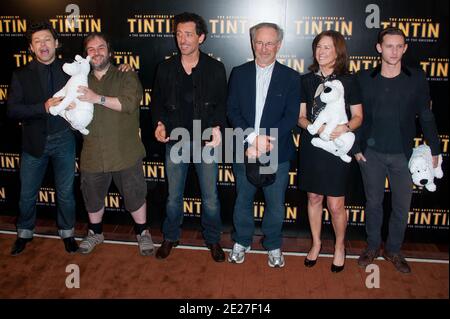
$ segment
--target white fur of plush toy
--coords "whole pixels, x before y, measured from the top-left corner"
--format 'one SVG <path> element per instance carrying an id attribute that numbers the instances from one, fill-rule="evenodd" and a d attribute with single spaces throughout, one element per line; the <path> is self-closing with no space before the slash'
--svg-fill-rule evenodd
<path id="1" fill-rule="evenodd" d="M 438 160 L 438 165 L 435 169 L 433 167 L 431 150 L 428 145 L 423 144 L 414 148 L 412 155 L 409 162 L 408 167 L 412 175 L 413 183 L 420 187 L 426 186 L 424 187 L 431 192 L 433 192 L 436 190 L 436 186 L 434 182 L 434 178 L 439 179 L 443 177 L 442 162 L 442 155 L 439 155 Z"/>
<path id="2" fill-rule="evenodd" d="M 52 96 L 57 97 L 65 97 L 57 106 L 50 107 L 49 112 L 53 115 L 59 115 L 69 122 L 74 129 L 78 130 L 85 135 L 89 134 L 89 130 L 86 129 L 93 117 L 93 109 L 94 107 L 92 103 L 81 101 L 77 97 L 81 94 L 77 92 L 79 85 L 88 87 L 88 76 L 90 69 L 90 65 L 89 63 L 90 59 L 89 55 L 85 60 L 77 54 L 73 63 L 64 63 L 63 68 L 64 72 L 71 76 L 71 77 L 63 88 Z M 68 110 L 65 109 L 73 102 L 76 104 L 75 108 Z"/>
<path id="3" fill-rule="evenodd" d="M 351 162 L 351 157 L 347 155 L 352 147 L 355 140 L 355 136 L 353 132 L 348 132 L 333 140 L 330 140 L 330 135 L 337 126 L 337 125 L 346 124 L 348 121 L 347 115 L 345 110 L 344 89 L 342 83 L 338 80 L 324 82 L 325 90 L 319 95 L 322 102 L 326 103 L 325 108 L 320 113 L 314 122 L 306 127 L 308 131 L 311 135 L 316 134 L 322 125 L 326 124 L 324 129 L 320 135 L 320 138 L 313 138 L 311 142 L 314 146 L 321 148 L 340 158 L 347 163 Z"/>

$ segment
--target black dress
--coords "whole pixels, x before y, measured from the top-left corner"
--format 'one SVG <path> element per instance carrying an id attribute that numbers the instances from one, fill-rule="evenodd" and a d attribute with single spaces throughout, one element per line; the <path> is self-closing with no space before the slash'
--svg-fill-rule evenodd
<path id="1" fill-rule="evenodd" d="M 319 135 L 313 136 L 304 128 L 301 135 L 299 155 L 299 169 L 298 176 L 299 188 L 305 191 L 328 196 L 345 196 L 346 188 L 348 181 L 350 165 L 339 158 L 320 148 L 316 147 L 311 144 L 311 139 Z M 302 93 L 301 102 L 306 103 L 307 117 L 310 122 L 313 122 L 313 118 L 316 118 L 321 109 L 321 104 L 320 97 L 316 97 L 316 103 L 314 103 L 314 96 L 319 85 L 323 83 L 325 79 L 319 75 L 314 73 L 309 73 L 302 76 Z M 349 111 L 351 105 L 361 104 L 361 98 L 357 82 L 353 75 L 332 76 L 329 80 L 336 79 L 341 81 L 344 87 L 345 94 L 344 95 L 347 111 L 347 115 L 350 121 L 351 115 Z"/>

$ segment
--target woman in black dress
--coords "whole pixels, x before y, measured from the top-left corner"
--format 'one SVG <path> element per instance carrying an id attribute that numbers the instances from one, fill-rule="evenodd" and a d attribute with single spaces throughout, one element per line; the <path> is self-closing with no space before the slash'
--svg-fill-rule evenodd
<path id="1" fill-rule="evenodd" d="M 336 240 L 333 261 L 331 268 L 331 272 L 338 272 L 343 270 L 345 261 L 345 235 L 347 223 L 347 217 L 344 205 L 345 201 L 345 192 L 349 174 L 350 164 L 322 149 L 316 147 L 311 144 L 312 137 L 306 129 L 308 125 L 312 123 L 324 106 L 319 96 L 323 89 L 323 82 L 336 79 L 341 81 L 344 87 L 346 108 L 350 121 L 346 124 L 338 125 L 331 135 L 332 140 L 344 133 L 357 129 L 362 124 L 362 107 L 358 87 L 354 77 L 348 73 L 348 56 L 344 38 L 339 32 L 329 30 L 318 34 L 312 44 L 314 62 L 308 69 L 312 72 L 302 76 L 302 99 L 298 124 L 302 129 L 299 157 L 299 188 L 307 192 L 308 204 L 308 214 L 313 243 L 304 263 L 308 267 L 314 266 L 321 249 L 321 233 L 323 206 L 323 200 L 326 196 L 328 210 L 331 214 Z M 318 131 L 319 135 L 322 131 L 324 126 Z"/>

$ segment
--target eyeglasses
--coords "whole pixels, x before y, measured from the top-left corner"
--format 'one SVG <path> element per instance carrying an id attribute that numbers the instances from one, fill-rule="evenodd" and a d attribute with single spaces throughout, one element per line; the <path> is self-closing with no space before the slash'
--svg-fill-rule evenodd
<path id="1" fill-rule="evenodd" d="M 268 49 L 272 49 L 278 44 L 278 40 L 277 42 L 267 42 L 265 43 L 261 41 L 256 41 L 254 42 L 255 46 L 260 47 L 267 47 Z"/>

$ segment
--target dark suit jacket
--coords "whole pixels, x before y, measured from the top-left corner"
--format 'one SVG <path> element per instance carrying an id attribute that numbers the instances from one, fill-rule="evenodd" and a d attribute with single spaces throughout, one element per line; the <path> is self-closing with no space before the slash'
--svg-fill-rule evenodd
<path id="1" fill-rule="evenodd" d="M 260 124 L 260 129 L 266 129 L 266 135 L 270 135 L 270 128 L 278 128 L 278 149 L 273 149 L 278 152 L 278 162 L 282 163 L 286 161 L 295 159 L 295 148 L 292 135 L 292 130 L 296 125 L 298 119 L 300 103 L 300 77 L 299 73 L 292 69 L 277 62 L 275 63 L 267 95 Z M 254 127 L 255 113 L 256 87 L 256 70 L 255 61 L 251 61 L 233 69 L 229 81 L 229 91 L 227 103 L 227 116 L 233 128 L 241 128 L 244 130 Z M 236 143 L 243 143 L 242 139 Z"/>
<path id="2" fill-rule="evenodd" d="M 27 65 L 13 72 L 7 103 L 7 112 L 8 116 L 22 122 L 22 147 L 24 151 L 36 157 L 42 156 L 45 147 L 46 139 L 48 133 L 47 122 L 50 115 L 46 113 L 44 105 L 46 100 L 46 95 L 42 87 L 38 71 L 38 63 L 34 60 Z M 55 61 L 57 68 L 61 72 L 54 72 L 54 76 L 55 90 L 58 91 L 63 87 L 68 80 L 69 76 L 64 73 L 62 69 L 63 62 L 57 59 Z"/>

